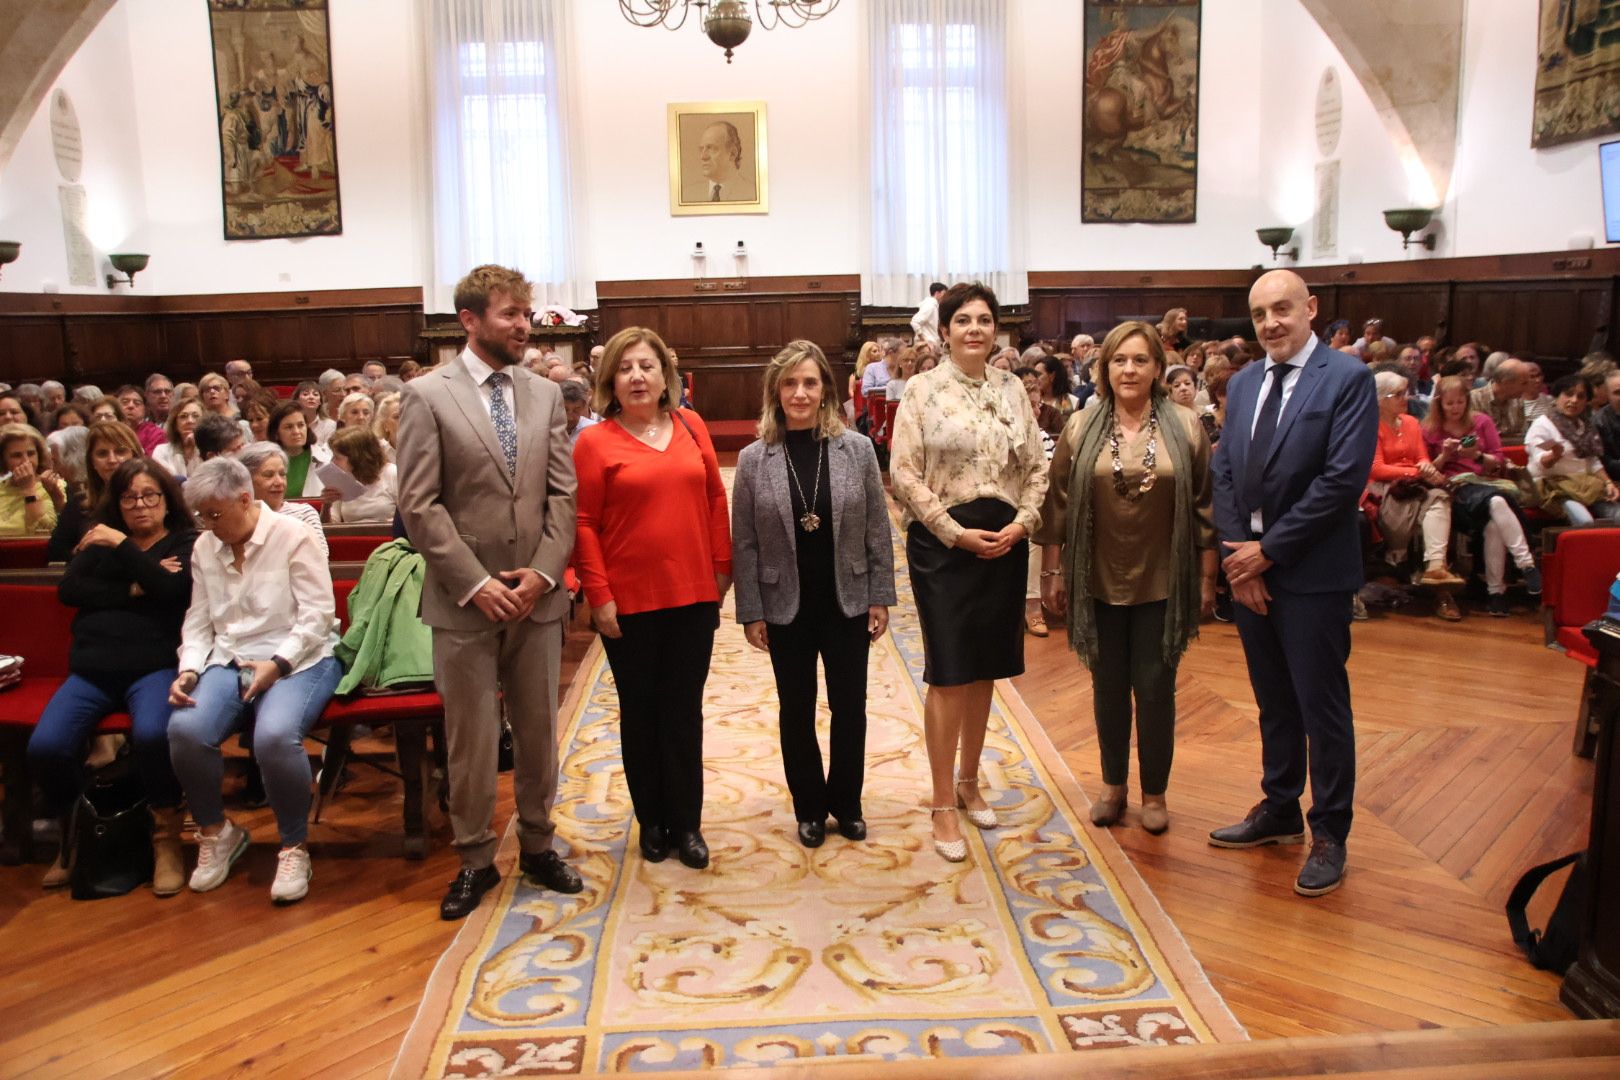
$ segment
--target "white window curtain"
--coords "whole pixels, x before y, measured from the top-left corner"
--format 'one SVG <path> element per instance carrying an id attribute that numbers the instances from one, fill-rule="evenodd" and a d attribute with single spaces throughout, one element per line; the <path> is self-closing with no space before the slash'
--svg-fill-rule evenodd
<path id="1" fill-rule="evenodd" d="M 1023 184 L 1011 175 L 1020 128 L 1011 87 L 1007 0 L 869 0 L 868 46 L 870 203 L 868 210 L 868 263 L 863 274 L 863 298 L 867 303 L 891 306 L 915 305 L 926 295 L 929 282 L 979 280 L 993 288 L 1003 303 L 1027 303 L 1028 289 L 1023 250 Z"/>
<path id="2" fill-rule="evenodd" d="M 535 305 L 595 307 L 594 281 L 579 257 L 584 248 L 572 133 L 578 130 L 568 92 L 571 64 L 565 0 L 430 0 L 427 41 L 432 96 L 433 196 L 435 243 L 435 308 L 448 311 L 454 284 L 472 267 L 493 262 L 521 270 L 535 285 Z"/>

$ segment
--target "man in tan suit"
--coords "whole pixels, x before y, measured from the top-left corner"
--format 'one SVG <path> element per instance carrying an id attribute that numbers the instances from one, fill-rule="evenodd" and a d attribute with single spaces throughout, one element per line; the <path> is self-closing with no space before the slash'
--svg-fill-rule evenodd
<path id="1" fill-rule="evenodd" d="M 463 867 L 440 905 L 443 919 L 460 919 L 501 879 L 492 863 L 498 837 L 493 828 L 503 696 L 511 729 L 521 870 L 555 892 L 578 893 L 582 880 L 552 850 L 554 827 L 549 815 L 558 775 L 555 723 L 562 631 L 569 600 L 559 585 L 574 540 L 575 477 L 559 387 L 521 367 L 532 315 L 530 285 L 518 271 L 482 265 L 457 284 L 454 303 L 469 342 L 456 360 L 405 385 L 398 431 L 399 508 L 411 542 L 426 558 L 421 617 L 432 628 L 435 683 L 445 703 L 450 785 L 450 817 Z"/>

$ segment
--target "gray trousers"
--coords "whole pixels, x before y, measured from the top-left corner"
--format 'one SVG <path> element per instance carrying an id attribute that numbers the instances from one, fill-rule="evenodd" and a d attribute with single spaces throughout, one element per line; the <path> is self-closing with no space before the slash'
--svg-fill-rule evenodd
<path id="1" fill-rule="evenodd" d="M 484 868 L 492 863 L 499 836 L 491 826 L 495 807 L 503 697 L 513 740 L 514 788 L 520 847 L 527 854 L 551 849 L 555 828 L 549 813 L 558 783 L 556 715 L 562 632 L 560 619 L 539 623 L 526 619 L 515 622 L 493 623 L 488 631 L 470 632 L 433 628 L 434 681 L 445 705 L 449 782 L 449 813 L 455 842 L 464 868 Z"/>

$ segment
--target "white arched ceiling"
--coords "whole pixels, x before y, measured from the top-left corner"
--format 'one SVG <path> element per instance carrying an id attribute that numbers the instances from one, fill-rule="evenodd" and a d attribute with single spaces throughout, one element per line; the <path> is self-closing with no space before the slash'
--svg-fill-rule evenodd
<path id="1" fill-rule="evenodd" d="M 117 0 L 11 0 L 0 4 L 0 172 L 6 167 L 19 139 L 70 59 Z"/>
<path id="2" fill-rule="evenodd" d="M 1325 31 L 1367 93 L 1402 157 L 1413 192 L 1432 186 L 1432 206 L 1439 206 L 1446 196 L 1456 155 L 1464 0 L 1300 0 L 1303 5 Z"/>

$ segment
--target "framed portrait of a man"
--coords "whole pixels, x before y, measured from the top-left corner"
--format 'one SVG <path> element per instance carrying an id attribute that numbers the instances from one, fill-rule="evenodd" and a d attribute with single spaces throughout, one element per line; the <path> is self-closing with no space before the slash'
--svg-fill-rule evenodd
<path id="1" fill-rule="evenodd" d="M 768 213 L 768 182 L 766 112 L 764 102 L 722 102 L 714 103 L 674 103 L 668 105 L 670 201 L 672 215 L 757 214 Z"/>

